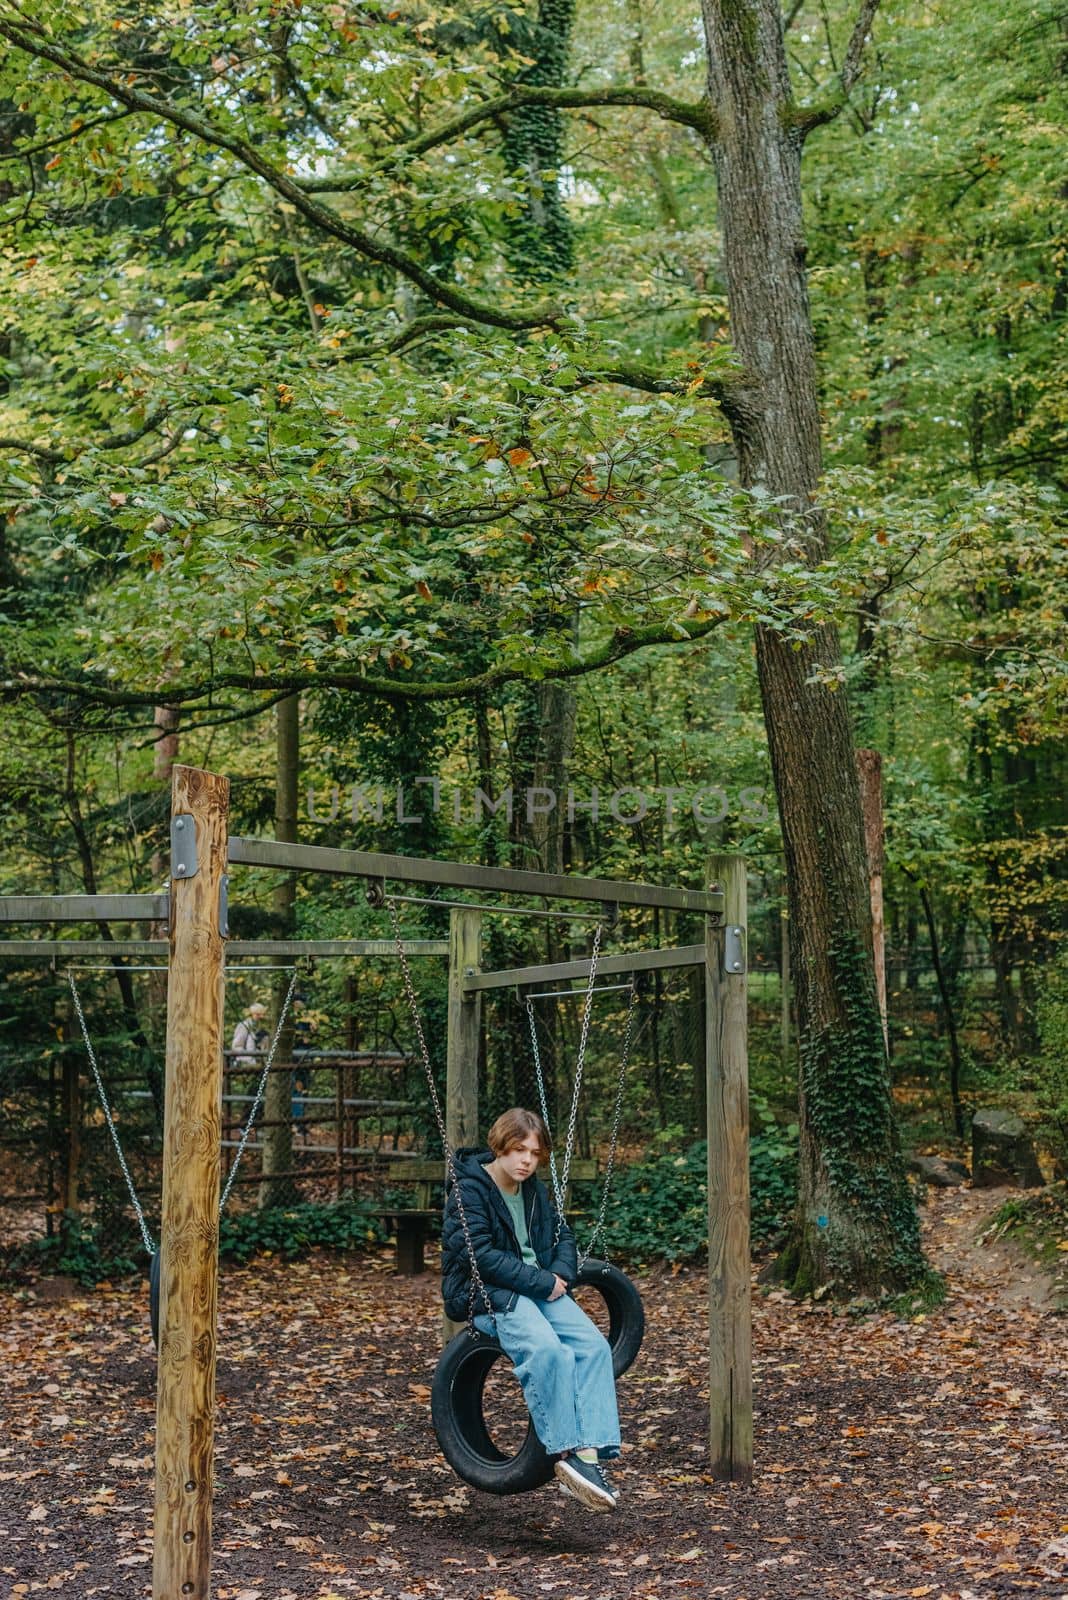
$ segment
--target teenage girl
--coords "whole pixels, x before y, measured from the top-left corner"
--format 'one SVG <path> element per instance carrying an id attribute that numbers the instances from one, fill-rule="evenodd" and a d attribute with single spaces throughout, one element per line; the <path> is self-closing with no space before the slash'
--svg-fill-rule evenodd
<path id="1" fill-rule="evenodd" d="M 550 1140 L 543 1120 L 533 1111 L 515 1107 L 501 1115 L 488 1131 L 488 1149 L 456 1152 L 457 1177 L 475 1259 L 495 1315 L 496 1329 L 483 1304 L 473 1320 L 482 1333 L 494 1334 L 513 1363 L 536 1432 L 548 1454 L 556 1457 L 554 1470 L 562 1490 L 593 1511 L 612 1511 L 618 1499 L 602 1475 L 598 1461 L 619 1456 L 620 1436 L 611 1354 L 607 1341 L 567 1292 L 578 1272 L 576 1244 L 567 1224 L 552 1210 L 545 1185 L 536 1177 L 538 1165 L 549 1154 Z M 454 1192 L 449 1191 L 443 1233 L 443 1294 L 448 1315 L 459 1322 L 482 1297 L 472 1294 L 471 1263 Z"/>

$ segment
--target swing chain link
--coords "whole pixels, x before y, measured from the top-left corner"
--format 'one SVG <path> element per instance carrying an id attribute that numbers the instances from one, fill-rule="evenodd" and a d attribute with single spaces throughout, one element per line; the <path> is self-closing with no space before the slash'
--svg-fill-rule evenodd
<path id="1" fill-rule="evenodd" d="M 431 1060 L 419 1012 L 411 969 L 401 934 L 396 901 L 391 896 L 386 902 L 392 925 L 397 956 L 401 971 L 405 994 L 420 1052 L 421 1060 L 444 1154 L 447 1182 L 455 1201 L 471 1268 L 471 1282 L 469 1292 L 467 1326 L 472 1338 L 481 1336 L 474 1322 L 476 1300 L 481 1296 L 496 1337 L 497 1329 L 496 1313 L 480 1272 L 462 1197 L 454 1153 L 447 1134 L 445 1119 L 433 1073 Z"/>
<path id="2" fill-rule="evenodd" d="M 297 973 L 295 968 L 279 1014 L 278 1020 L 250 1111 L 242 1131 L 240 1140 L 219 1203 L 219 1214 L 223 1212 L 231 1191 L 260 1106 L 264 1097 L 267 1083 L 297 982 Z"/>
<path id="3" fill-rule="evenodd" d="M 547 1130 L 551 1130 L 552 1122 L 548 1106 L 542 1061 L 533 1002 L 528 996 L 526 1000 L 526 1007 L 542 1117 Z M 556 1209 L 558 1214 L 564 1210 L 564 1197 L 560 1182 L 556 1161 L 555 1149 L 551 1147 L 549 1154 L 550 1175 Z"/>
<path id="4" fill-rule="evenodd" d="M 609 1147 L 598 1215 L 585 1249 L 579 1252 L 579 1264 L 580 1270 L 592 1256 L 598 1239 L 603 1237 L 607 1214 L 608 1199 L 614 1173 L 624 1099 L 625 1083 L 637 1015 L 638 990 L 636 982 L 632 982 L 616 1089 L 615 1101 Z"/>
<path id="5" fill-rule="evenodd" d="M 563 1168 L 559 1186 L 560 1198 L 558 1202 L 554 1240 L 554 1248 L 558 1246 L 565 1218 L 562 1201 L 567 1194 L 576 1137 L 577 1121 L 593 1005 L 593 998 L 604 925 L 600 921 L 596 926 L 593 937 L 587 986 L 583 1007 L 574 1082 L 565 1141 Z"/>
<path id="6" fill-rule="evenodd" d="M 94 1048 L 89 1033 L 79 993 L 73 972 L 67 971 L 68 981 L 96 1087 L 105 1115 L 105 1120 L 127 1187 L 147 1253 L 151 1256 L 156 1253 L 156 1246 L 152 1239 L 116 1129 L 113 1113 L 102 1080 Z"/>

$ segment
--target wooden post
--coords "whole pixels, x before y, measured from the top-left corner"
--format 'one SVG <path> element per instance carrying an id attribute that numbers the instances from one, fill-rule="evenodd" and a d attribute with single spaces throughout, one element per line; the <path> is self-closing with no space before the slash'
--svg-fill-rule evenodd
<path id="1" fill-rule="evenodd" d="M 478 1061 L 481 1020 L 481 992 L 464 992 L 463 980 L 479 972 L 481 967 L 481 912 L 469 909 L 453 909 L 450 914 L 446 1104 L 445 1108 L 447 1137 L 453 1148 L 477 1143 L 479 1135 Z"/>
<path id="2" fill-rule="evenodd" d="M 710 882 L 721 886 L 725 895 L 724 924 L 706 918 L 706 1047 L 708 1140 L 710 1396 L 710 1452 L 713 1478 L 745 1483 L 751 1481 L 753 1457 L 751 1339 L 746 937 L 747 900 L 745 860 L 740 855 L 719 855 L 710 860 Z M 736 951 L 741 970 L 732 967 Z"/>
<path id="3" fill-rule="evenodd" d="M 211 1516 L 215 1390 L 220 1117 L 222 1084 L 224 948 L 219 926 L 220 884 L 227 863 L 228 780 L 190 767 L 174 767 L 171 823 L 184 818 L 181 840 L 195 833 L 196 867 L 182 875 L 172 859 L 161 1241 L 160 1335 L 158 1365 L 153 1600 L 207 1600 L 210 1592 Z"/>
<path id="4" fill-rule="evenodd" d="M 481 969 L 481 912 L 470 909 L 453 909 L 450 914 L 445 1115 L 447 1138 L 452 1149 L 477 1144 L 479 1135 L 478 1120 L 479 1109 L 478 1071 L 481 1024 L 481 991 L 464 992 L 463 980 Z M 443 1339 L 446 1343 L 463 1325 L 443 1316 Z"/>

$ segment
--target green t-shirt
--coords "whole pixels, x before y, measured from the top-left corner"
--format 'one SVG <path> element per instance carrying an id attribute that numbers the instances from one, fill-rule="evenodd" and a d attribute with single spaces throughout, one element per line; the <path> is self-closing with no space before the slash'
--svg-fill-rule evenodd
<path id="1" fill-rule="evenodd" d="M 500 1190 L 511 1217 L 524 1262 L 535 1267 L 540 1264 L 530 1244 L 525 1214 L 523 1195 L 521 1191 L 511 1194 Z"/>

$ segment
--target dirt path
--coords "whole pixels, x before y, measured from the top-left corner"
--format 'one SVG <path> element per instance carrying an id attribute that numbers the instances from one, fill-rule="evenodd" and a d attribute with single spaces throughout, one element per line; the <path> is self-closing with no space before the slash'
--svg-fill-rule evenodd
<path id="1" fill-rule="evenodd" d="M 622 1496 L 614 1516 L 593 1518 L 551 1488 L 504 1502 L 466 1489 L 443 1465 L 429 1424 L 427 1396 L 436 1356 L 437 1279 L 396 1280 L 386 1259 L 273 1261 L 225 1273 L 221 1302 L 214 1581 L 217 1600 L 618 1600 L 715 1596 L 727 1600 L 989 1600 L 1023 1594 L 1068 1600 L 1068 1400 L 1064 1380 L 1064 1321 L 1003 1275 L 1003 1251 L 983 1252 L 970 1239 L 988 1198 L 933 1190 L 927 1217 L 933 1254 L 949 1272 L 950 1300 L 927 1318 L 905 1323 L 886 1314 L 854 1320 L 759 1293 L 754 1305 L 757 1477 L 751 1490 L 713 1484 L 706 1473 L 705 1277 L 697 1272 L 643 1276 L 649 1333 L 639 1362 L 619 1387 L 627 1449 L 614 1475 Z M 55 1304 L 3 1301 L 0 1346 L 5 1375 L 0 1462 L 0 1597 L 55 1593 L 65 1600 L 140 1600 L 149 1593 L 154 1364 L 141 1284 Z"/>
<path id="2" fill-rule="evenodd" d="M 931 1263 L 946 1276 L 951 1292 L 988 1294 L 1001 1309 L 1022 1307 L 1039 1310 L 1055 1308 L 1057 1297 L 1051 1277 L 1009 1239 L 984 1237 L 989 1233 L 992 1215 L 1017 1191 L 1005 1189 L 930 1189 L 924 1220 L 925 1243 Z"/>

